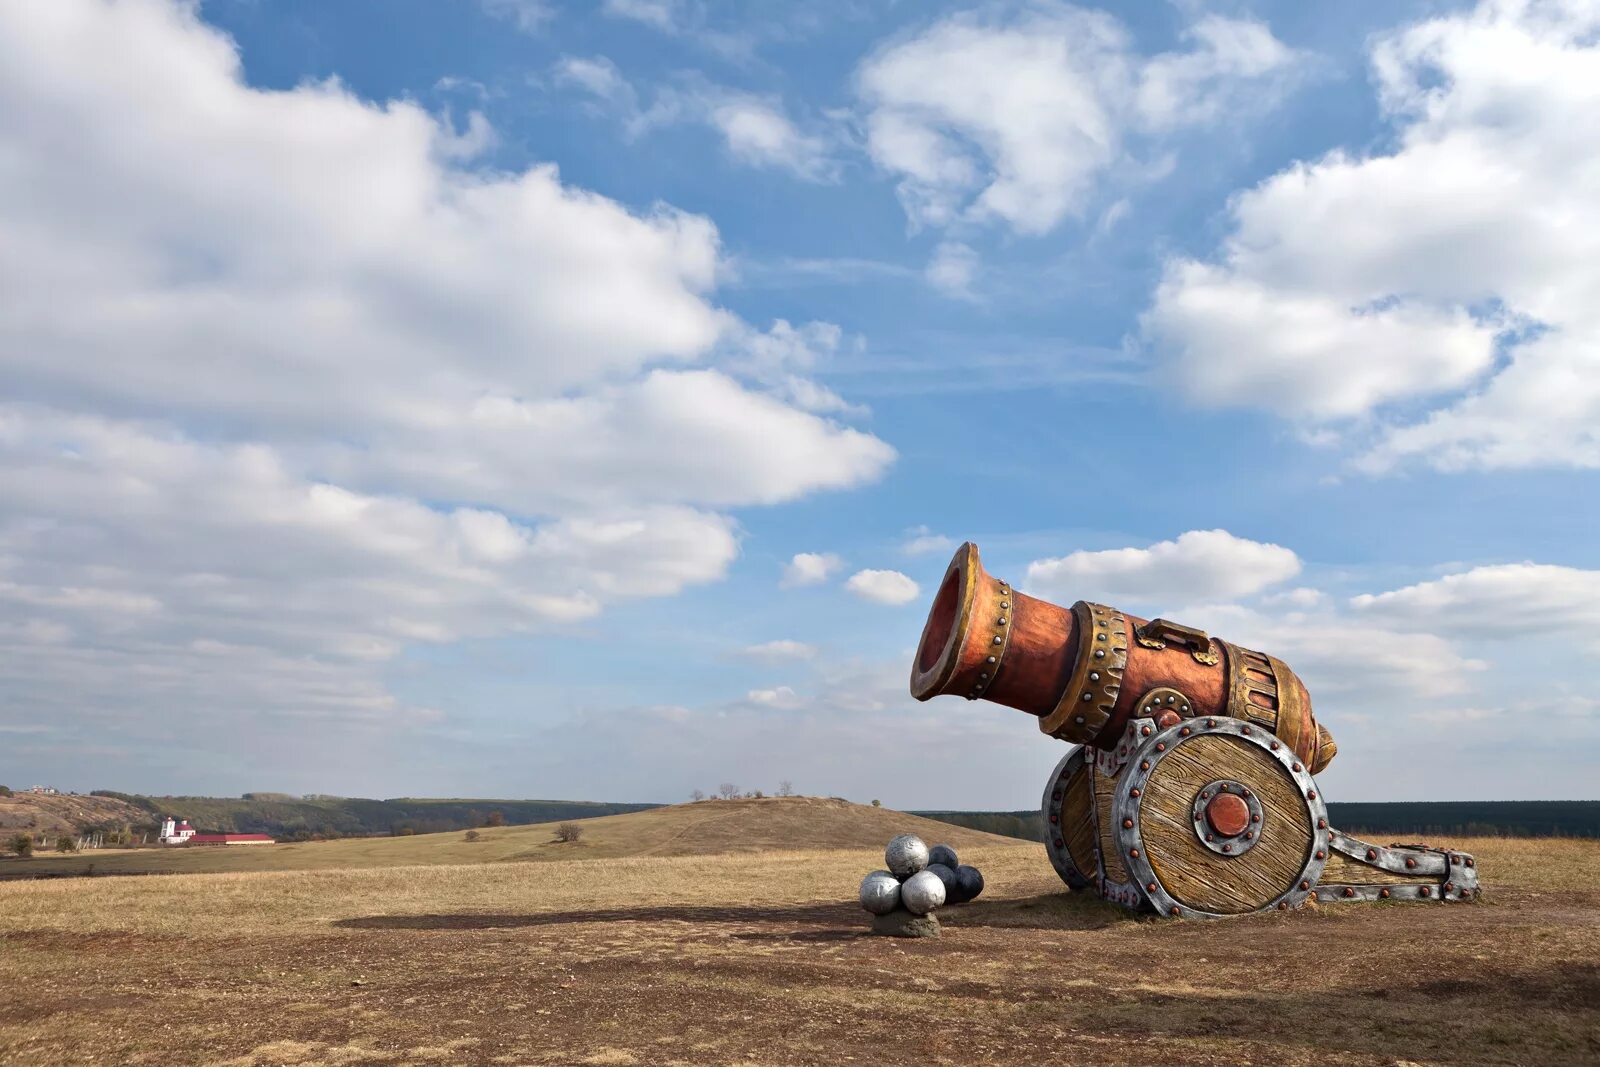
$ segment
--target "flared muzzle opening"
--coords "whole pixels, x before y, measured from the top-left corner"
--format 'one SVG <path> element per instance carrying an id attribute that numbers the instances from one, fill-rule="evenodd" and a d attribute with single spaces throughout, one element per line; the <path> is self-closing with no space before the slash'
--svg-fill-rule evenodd
<path id="1" fill-rule="evenodd" d="M 950 691 L 950 684 L 959 667 L 962 649 L 970 626 L 974 596 L 981 567 L 976 546 L 968 541 L 957 550 L 941 582 L 924 626 L 913 664 L 910 685 L 911 694 L 919 701 Z"/>

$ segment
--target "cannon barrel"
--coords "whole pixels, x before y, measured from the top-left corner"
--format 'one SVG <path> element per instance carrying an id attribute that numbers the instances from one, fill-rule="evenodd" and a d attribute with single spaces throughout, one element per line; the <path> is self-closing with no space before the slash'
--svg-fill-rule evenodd
<path id="1" fill-rule="evenodd" d="M 1329 732 L 1316 722 L 1304 683 L 1280 660 L 1164 619 L 1141 619 L 1108 606 L 1080 601 L 1066 608 L 1016 592 L 1009 583 L 985 573 L 976 546 L 968 541 L 957 550 L 935 596 L 913 662 L 909 689 L 919 701 L 946 693 L 991 701 L 1037 716 L 1042 731 L 1062 739 L 1108 749 L 1116 744 L 1130 718 L 1155 718 L 1163 725 L 1196 716 L 1228 716 L 1253 722 L 1273 734 L 1315 774 L 1332 760 L 1337 749 Z"/>

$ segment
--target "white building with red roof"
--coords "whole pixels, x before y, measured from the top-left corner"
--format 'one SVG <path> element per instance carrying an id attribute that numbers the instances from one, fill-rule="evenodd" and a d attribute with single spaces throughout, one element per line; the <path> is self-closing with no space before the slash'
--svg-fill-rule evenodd
<path id="1" fill-rule="evenodd" d="M 268 845 L 276 843 L 274 838 L 265 834 L 198 834 L 186 820 L 176 821 L 170 817 L 164 820 L 158 840 L 165 845 L 199 846 L 204 845 Z"/>

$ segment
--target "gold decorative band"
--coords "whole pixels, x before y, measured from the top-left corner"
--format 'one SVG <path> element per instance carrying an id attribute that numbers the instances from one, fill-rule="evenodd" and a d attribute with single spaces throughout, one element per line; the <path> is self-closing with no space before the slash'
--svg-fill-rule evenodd
<path id="1" fill-rule="evenodd" d="M 1040 720 L 1040 729 L 1048 735 L 1074 742 L 1090 743 L 1098 736 L 1112 716 L 1127 663 L 1128 628 L 1125 616 L 1114 608 L 1080 601 L 1072 606 L 1078 625 L 1078 652 L 1072 675 L 1054 710 Z"/>
<path id="2" fill-rule="evenodd" d="M 972 626 L 975 634 L 983 634 L 982 641 L 986 649 L 978 675 L 966 696 L 970 700 L 981 699 L 992 685 L 1002 663 L 1009 644 L 1010 633 L 1014 629 L 1013 596 L 1008 583 L 1002 579 L 992 579 L 997 583 L 999 595 L 997 612 L 984 626 L 980 620 L 973 620 Z"/>

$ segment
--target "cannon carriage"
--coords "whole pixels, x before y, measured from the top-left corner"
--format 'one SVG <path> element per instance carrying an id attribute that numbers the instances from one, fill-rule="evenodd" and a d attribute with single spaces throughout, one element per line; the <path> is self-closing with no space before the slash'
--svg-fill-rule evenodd
<path id="1" fill-rule="evenodd" d="M 1072 889 L 1092 891 L 1127 907 L 1181 917 L 1207 918 L 1297 907 L 1312 898 L 1329 903 L 1375 900 L 1460 901 L 1478 896 L 1476 864 L 1472 855 L 1420 845 L 1375 845 L 1331 828 L 1315 777 L 1337 753 L 1333 737 L 1315 718 L 1307 688 L 1282 660 L 1161 618 L 1145 620 L 1105 605 L 1080 601 L 1068 609 L 1025 595 L 984 571 L 975 544 L 958 548 L 934 599 L 913 663 L 910 688 L 919 701 L 946 694 L 999 703 L 1036 716 L 1042 732 L 1072 744 L 1046 782 L 1042 800 L 1047 852 L 1057 873 Z"/>

